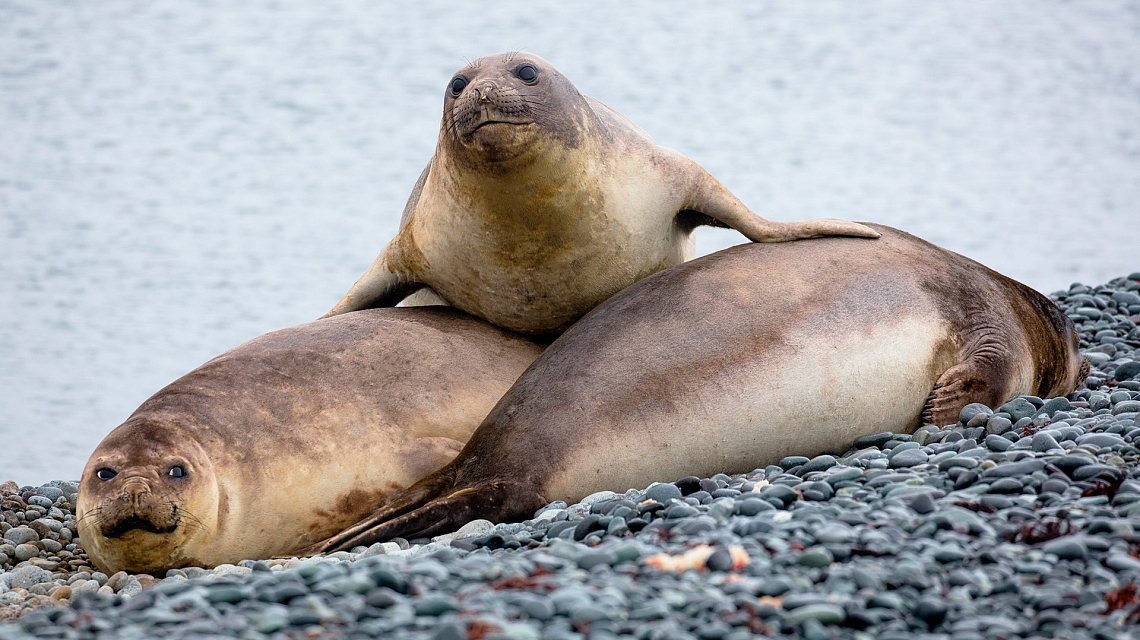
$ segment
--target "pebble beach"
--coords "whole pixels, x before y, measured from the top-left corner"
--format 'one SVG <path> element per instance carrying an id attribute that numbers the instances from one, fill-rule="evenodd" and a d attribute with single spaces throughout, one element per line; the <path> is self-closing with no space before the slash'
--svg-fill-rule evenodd
<path id="1" fill-rule="evenodd" d="M 999 407 L 967 406 L 957 424 L 863 437 L 848 450 L 810 458 L 793 456 L 742 475 L 660 479 L 646 488 L 594 494 L 577 504 L 552 503 L 523 523 L 472 522 L 456 533 L 429 540 L 397 540 L 314 558 L 294 558 L 172 570 L 163 576 L 103 574 L 90 564 L 77 538 L 73 513 L 78 483 L 55 481 L 39 486 L 0 485 L 0 638 L 346 638 L 389 637 L 434 639 L 656 638 L 735 639 L 782 636 L 809 638 L 1129 638 L 1140 626 L 1140 272 L 1097 286 L 1075 285 L 1051 295 L 1080 329 L 1082 351 L 1093 365 L 1087 382 L 1067 398 L 1018 397 Z"/>

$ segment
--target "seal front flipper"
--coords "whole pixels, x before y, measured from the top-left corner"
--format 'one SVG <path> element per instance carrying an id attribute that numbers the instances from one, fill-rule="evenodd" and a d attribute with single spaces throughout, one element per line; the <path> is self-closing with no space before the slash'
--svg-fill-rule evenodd
<path id="1" fill-rule="evenodd" d="M 872 238 L 878 238 L 882 235 L 870 227 L 850 221 L 823 218 L 798 221 L 777 222 L 764 219 L 753 212 L 738 199 L 720 182 L 696 163 L 680 154 L 676 154 L 677 161 L 689 164 L 690 180 L 689 189 L 683 210 L 703 214 L 718 224 L 736 230 L 753 242 L 774 243 L 811 238 L 831 236 L 846 236 Z"/>
<path id="2" fill-rule="evenodd" d="M 397 236 L 381 253 L 341 300 L 328 312 L 322 318 L 330 317 L 350 312 L 373 308 L 395 306 L 405 298 L 427 285 L 401 273 L 400 252 L 397 244 L 401 237 Z"/>

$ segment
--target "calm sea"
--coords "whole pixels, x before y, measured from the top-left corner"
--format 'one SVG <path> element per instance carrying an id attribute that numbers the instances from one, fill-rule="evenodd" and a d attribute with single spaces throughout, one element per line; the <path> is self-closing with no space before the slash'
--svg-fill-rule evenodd
<path id="1" fill-rule="evenodd" d="M 445 85 L 466 58 L 522 47 L 554 62 L 582 91 L 620 110 L 658 139 L 702 163 L 756 211 L 775 220 L 824 216 L 884 222 L 952 248 L 1046 292 L 1080 281 L 1096 283 L 1140 269 L 1140 5 L 1134 2 L 757 2 L 708 5 L 686 1 L 599 3 L 324 2 L 107 0 L 70 3 L 0 0 L 0 478 L 27 483 L 76 477 L 97 442 L 154 391 L 216 354 L 263 332 L 313 319 L 331 307 L 393 234 L 406 196 L 433 150 Z M 703 230 L 698 237 L 703 254 L 741 241 L 733 232 Z"/>

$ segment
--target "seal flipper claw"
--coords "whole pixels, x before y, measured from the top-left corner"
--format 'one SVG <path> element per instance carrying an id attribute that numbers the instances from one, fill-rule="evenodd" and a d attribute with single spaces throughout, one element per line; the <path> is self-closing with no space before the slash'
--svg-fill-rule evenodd
<path id="1" fill-rule="evenodd" d="M 971 403 L 981 403 L 991 407 L 1000 405 L 1006 398 L 1006 390 L 998 388 L 992 381 L 1005 379 L 996 368 L 997 364 L 993 360 L 970 357 L 963 362 L 952 367 L 942 374 L 928 399 L 928 404 L 933 406 L 930 411 L 932 423 L 939 426 L 957 423 L 963 407 Z"/>

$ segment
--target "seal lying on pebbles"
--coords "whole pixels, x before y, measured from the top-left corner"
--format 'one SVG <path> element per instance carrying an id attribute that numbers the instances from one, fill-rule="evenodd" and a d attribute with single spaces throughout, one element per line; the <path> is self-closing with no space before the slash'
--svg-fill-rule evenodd
<path id="1" fill-rule="evenodd" d="M 773 223 L 754 214 L 703 168 L 675 151 L 658 146 L 644 131 L 610 108 L 580 93 L 556 68 L 535 55 L 510 53 L 479 58 L 449 80 L 436 152 L 418 180 L 403 213 L 399 232 L 349 292 L 327 315 L 396 304 L 414 291 L 428 286 L 454 306 L 508 329 L 533 334 L 558 334 L 599 303 L 643 277 L 693 257 L 692 231 L 698 224 L 731 227 L 755 242 L 779 242 L 826 235 L 877 237 L 873 230 L 852 222 L 824 219 Z"/>
<path id="2" fill-rule="evenodd" d="M 542 350 L 541 346 L 450 308 L 425 308 L 369 310 L 273 332 L 222 354 L 156 393 L 99 445 L 84 469 L 77 504 L 78 534 L 92 562 L 107 573 L 123 570 L 160 575 L 169 568 L 216 565 L 289 553 L 330 535 L 367 515 L 387 492 L 407 486 L 450 461 L 499 398 Z"/>
<path id="3" fill-rule="evenodd" d="M 874 243 L 832 238 L 765 247 L 739 246 L 655 274 L 605 302 L 554 342 L 497 404 L 456 460 L 401 493 L 367 519 L 306 552 L 350 548 L 393 537 L 426 537 L 455 528 L 472 519 L 521 520 L 552 500 L 574 501 L 599 490 L 623 490 L 663 478 L 738 472 L 773 463 L 790 454 L 811 455 L 844 447 L 860 436 L 891 430 L 912 430 L 924 422 L 955 423 L 964 405 L 975 402 L 996 406 L 1019 393 L 1048 397 L 1070 393 L 1088 372 L 1072 322 L 1048 298 L 973 261 L 888 227 L 875 226 L 884 236 Z"/>

